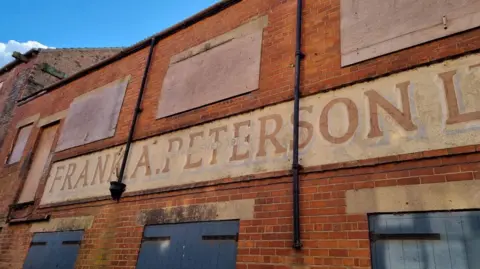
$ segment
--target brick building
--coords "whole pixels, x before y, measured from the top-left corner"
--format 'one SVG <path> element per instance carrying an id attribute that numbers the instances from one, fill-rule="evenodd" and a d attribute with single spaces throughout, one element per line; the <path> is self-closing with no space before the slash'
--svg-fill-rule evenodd
<path id="1" fill-rule="evenodd" d="M 6 162 L 0 170 L 1 214 L 6 220 L 0 234 L 0 268 L 168 268 L 310 269 L 319 268 L 477 268 L 480 243 L 479 147 L 480 107 L 480 7 L 478 1 L 398 1 L 310 0 L 299 6 L 296 0 L 226 0 L 121 52 L 117 55 L 45 88 L 41 93 L 18 101 L 0 156 Z M 295 101 L 298 82 L 301 95 L 298 106 Z"/>
<path id="2" fill-rule="evenodd" d="M 91 48 L 87 49 L 32 49 L 23 54 L 17 52 L 13 54 L 15 60 L 0 68 L 0 110 L 1 114 L 0 121 L 0 147 L 2 146 L 16 103 L 20 99 L 34 95 L 39 92 L 44 88 L 53 84 L 64 78 L 103 60 L 119 52 L 118 48 Z"/>

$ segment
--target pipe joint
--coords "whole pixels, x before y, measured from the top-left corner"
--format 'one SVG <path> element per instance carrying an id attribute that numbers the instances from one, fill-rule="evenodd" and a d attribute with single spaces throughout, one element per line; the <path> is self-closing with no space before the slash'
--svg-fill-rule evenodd
<path id="1" fill-rule="evenodd" d="M 297 171 L 299 171 L 303 168 L 301 164 L 297 163 L 292 163 L 292 170 Z"/>
<path id="2" fill-rule="evenodd" d="M 293 246 L 293 248 L 297 250 L 301 250 L 301 249 L 303 245 L 299 239 L 297 240 L 295 240 Z"/>

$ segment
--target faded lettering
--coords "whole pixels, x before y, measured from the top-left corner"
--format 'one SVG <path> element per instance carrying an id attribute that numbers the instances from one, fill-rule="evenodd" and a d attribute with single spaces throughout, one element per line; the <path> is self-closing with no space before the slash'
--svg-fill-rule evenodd
<path id="1" fill-rule="evenodd" d="M 68 183 L 68 189 L 72 189 L 72 186 L 71 179 L 76 169 L 76 163 L 70 163 L 68 166 L 66 174 L 64 180 L 61 190 L 64 190 L 67 183 Z"/>
<path id="2" fill-rule="evenodd" d="M 268 140 L 274 146 L 275 150 L 275 154 L 285 153 L 286 149 L 281 145 L 277 138 L 277 135 L 281 130 L 283 123 L 282 117 L 278 114 L 271 115 L 265 116 L 259 118 L 260 124 L 260 128 L 259 149 L 256 157 L 263 157 L 267 155 L 266 146 Z M 269 132 L 267 129 L 267 122 L 272 122 L 274 126 L 273 131 Z"/>
<path id="3" fill-rule="evenodd" d="M 239 123 L 234 123 L 234 139 L 236 139 L 235 143 L 234 144 L 232 154 L 230 158 L 230 161 L 238 161 L 248 159 L 250 155 L 250 151 L 246 148 L 243 153 L 238 152 L 240 151 L 241 144 L 248 143 L 250 142 L 250 134 L 248 134 L 244 137 L 241 137 L 240 131 L 243 126 L 245 129 L 250 127 L 252 121 L 248 120 L 247 121 L 237 122 Z"/>
<path id="4" fill-rule="evenodd" d="M 192 153 L 189 153 L 187 156 L 186 165 L 185 163 L 184 169 L 189 169 L 196 168 L 201 166 L 203 161 L 201 157 L 196 161 L 192 161 Z M 198 132 L 190 134 L 190 138 L 189 149 L 190 151 L 194 146 L 194 144 L 197 139 L 195 138 L 203 138 L 204 132 L 202 131 L 203 132 Z"/>
<path id="5" fill-rule="evenodd" d="M 376 80 L 302 98 L 300 110 L 299 131 L 300 164 L 305 167 L 311 167 L 369 159 L 386 157 L 419 152 L 480 144 L 480 53 L 455 60 L 416 69 Z M 131 192 L 192 184 L 229 178 L 248 177 L 255 174 L 289 170 L 291 166 L 293 138 L 292 102 L 284 102 L 242 114 L 133 142 L 127 164 L 125 178 L 127 192 Z M 96 152 L 56 162 L 51 167 L 41 204 L 47 204 L 88 198 L 110 196 L 106 183 L 115 180 L 123 157 L 125 145 Z"/>
<path id="6" fill-rule="evenodd" d="M 145 176 L 150 176 L 151 174 L 151 169 L 149 157 L 148 146 L 146 145 L 143 146 L 142 154 L 139 159 L 136 165 L 131 177 L 132 179 L 136 178 L 136 174 L 138 169 L 142 166 L 145 170 Z"/>
<path id="7" fill-rule="evenodd" d="M 458 73 L 454 70 L 439 74 L 439 76 L 442 80 L 444 85 L 447 107 L 448 113 L 448 117 L 446 123 L 449 124 L 455 124 L 459 123 L 472 121 L 476 120 L 480 120 L 480 111 L 461 113 L 459 107 L 457 95 L 455 88 L 454 81 L 454 76 Z"/>
<path id="8" fill-rule="evenodd" d="M 51 185 L 51 187 L 49 191 L 50 192 L 52 192 L 53 188 L 54 188 L 55 184 L 56 181 L 60 181 L 62 178 L 61 174 L 60 176 L 59 174 L 61 170 L 62 172 L 65 168 L 65 166 L 61 165 L 59 167 L 58 165 L 55 173 L 55 176 L 53 177 L 53 181 Z"/>
<path id="9" fill-rule="evenodd" d="M 175 143 L 178 144 L 177 152 L 181 150 L 183 145 L 183 140 L 180 138 L 176 137 L 174 138 L 169 139 L 168 144 L 168 153 L 170 153 L 170 155 L 173 151 L 173 147 Z M 168 173 L 170 170 L 170 159 L 168 156 L 165 161 L 165 163 L 164 167 L 162 171 L 164 173 Z"/>
<path id="10" fill-rule="evenodd" d="M 111 168 L 109 177 L 110 181 L 115 180 L 117 180 L 117 178 L 116 178 L 119 172 L 120 166 L 124 154 L 123 149 L 123 147 L 120 151 L 120 152 L 115 153 L 114 156 L 113 162 Z"/>
<path id="11" fill-rule="evenodd" d="M 314 127 L 312 126 L 314 125 L 309 122 L 304 120 L 299 120 L 298 125 L 301 131 L 301 129 L 302 129 L 306 130 L 307 134 L 304 140 L 300 140 L 302 138 L 299 138 L 299 144 L 298 145 L 300 149 L 302 149 L 306 147 L 310 142 L 313 136 Z M 300 112 L 303 111 L 309 112 L 311 114 L 313 111 L 313 106 L 309 106 L 307 107 L 300 107 L 299 110 Z M 294 121 L 294 116 L 292 113 L 291 119 L 292 125 Z M 293 139 L 291 142 L 291 147 L 293 150 Z"/>
<path id="12" fill-rule="evenodd" d="M 399 89 L 401 95 L 402 111 L 401 111 L 389 102 L 382 96 L 377 92 L 373 90 L 368 90 L 365 94 L 368 98 L 369 102 L 370 120 L 370 126 L 371 128 L 368 137 L 371 138 L 378 137 L 383 135 L 383 131 L 380 129 L 378 119 L 378 111 L 377 107 L 379 106 L 383 108 L 385 112 L 392 116 L 395 121 L 403 128 L 407 131 L 417 130 L 417 127 L 413 124 L 412 119 L 410 108 L 410 102 L 408 94 L 408 88 L 411 82 L 404 82 L 397 85 L 396 88 Z"/>
<path id="13" fill-rule="evenodd" d="M 220 133 L 221 132 L 227 132 L 227 126 L 222 126 L 220 127 L 211 129 L 209 135 L 212 136 L 213 134 L 213 141 L 214 143 L 212 151 L 212 155 L 210 163 L 212 165 L 217 163 L 217 153 L 218 149 L 217 149 L 219 141 Z"/>
<path id="14" fill-rule="evenodd" d="M 358 109 L 354 102 L 347 98 L 339 98 L 333 100 L 327 104 L 323 110 L 320 117 L 320 131 L 324 139 L 331 143 L 336 144 L 340 144 L 344 143 L 350 139 L 354 134 L 358 126 Z M 330 110 L 337 104 L 342 104 L 346 107 L 347 111 L 348 119 L 346 119 L 348 124 L 348 128 L 345 134 L 339 137 L 335 137 L 330 134 L 329 127 L 329 121 L 328 117 Z"/>
<path id="15" fill-rule="evenodd" d="M 84 187 L 88 185 L 88 170 L 89 162 L 90 161 L 86 160 L 85 164 L 74 186 L 74 188 L 78 188 L 77 187 L 80 182 L 83 182 L 83 185 Z"/>
<path id="16" fill-rule="evenodd" d="M 103 162 L 103 156 L 98 156 L 97 161 L 97 163 L 93 178 L 91 184 L 91 185 L 95 185 L 96 179 L 97 177 L 100 185 L 101 183 L 102 185 L 105 175 L 105 173 L 107 169 L 108 161 L 110 157 L 110 156 L 108 153 L 105 157 L 105 162 Z"/>

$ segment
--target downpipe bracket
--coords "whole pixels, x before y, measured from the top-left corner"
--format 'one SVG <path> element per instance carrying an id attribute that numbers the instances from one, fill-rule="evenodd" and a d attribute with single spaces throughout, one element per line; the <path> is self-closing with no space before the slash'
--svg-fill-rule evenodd
<path id="1" fill-rule="evenodd" d="M 296 163 L 292 164 L 292 172 L 295 171 L 301 171 L 303 168 L 304 167 L 300 164 L 298 163 L 294 164 Z"/>
<path id="2" fill-rule="evenodd" d="M 295 56 L 299 57 L 300 59 L 304 59 L 306 55 L 301 51 L 296 51 Z"/>
<path id="3" fill-rule="evenodd" d="M 297 250 L 301 250 L 303 246 L 303 245 L 300 240 L 295 240 L 294 245 L 293 243 L 293 248 Z"/>

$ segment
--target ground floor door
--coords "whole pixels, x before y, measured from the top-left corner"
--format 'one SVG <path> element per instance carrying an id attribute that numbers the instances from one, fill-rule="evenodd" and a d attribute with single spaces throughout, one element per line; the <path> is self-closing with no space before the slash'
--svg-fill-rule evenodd
<path id="1" fill-rule="evenodd" d="M 448 212 L 426 213 L 392 214 L 371 215 L 369 221 L 371 240 L 372 262 L 373 269 L 475 269 L 480 268 L 480 212 L 476 211 L 466 212 Z"/>
<path id="2" fill-rule="evenodd" d="M 72 231 L 68 232 L 36 233 L 33 237 L 29 251 L 24 264 L 24 269 L 74 269 L 80 245 L 83 235 L 83 231 Z"/>
<path id="3" fill-rule="evenodd" d="M 236 265 L 237 239 L 239 229 L 239 225 L 238 221 L 221 221 L 217 222 L 208 222 L 177 224 L 158 225 L 148 226 L 145 229 L 142 243 L 137 264 L 137 269 L 152 269 L 156 268 L 175 269 L 235 269 Z"/>

